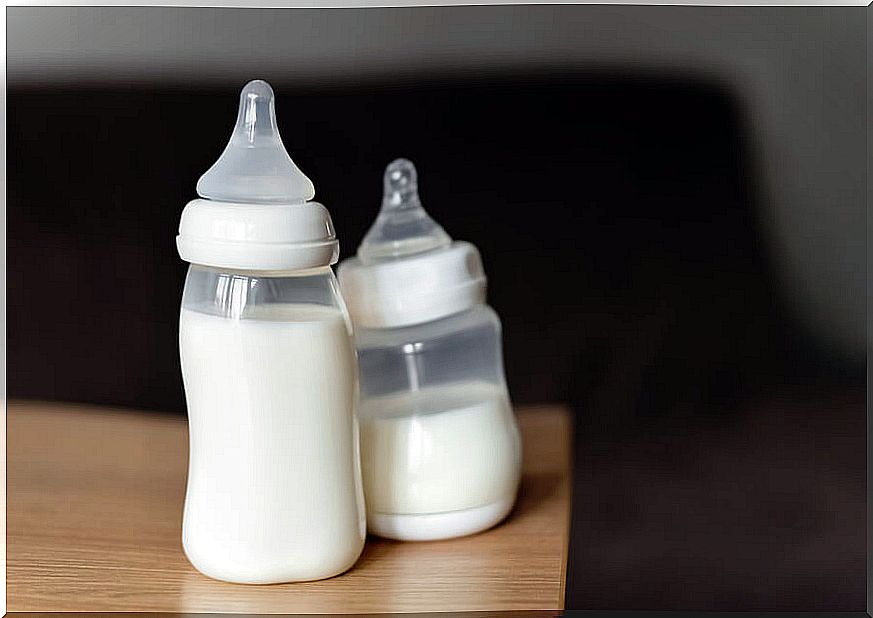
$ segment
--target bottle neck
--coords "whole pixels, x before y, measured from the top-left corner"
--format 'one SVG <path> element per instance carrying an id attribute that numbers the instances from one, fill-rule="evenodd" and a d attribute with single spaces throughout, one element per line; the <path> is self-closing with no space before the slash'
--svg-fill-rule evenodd
<path id="1" fill-rule="evenodd" d="M 306 277 L 333 275 L 333 269 L 329 264 L 305 269 L 293 270 L 270 270 L 244 269 L 217 267 L 192 263 L 189 267 L 189 272 L 194 269 L 224 274 L 235 275 L 252 278 L 283 278 Z"/>
<path id="2" fill-rule="evenodd" d="M 259 314 L 265 305 L 313 305 L 334 308 L 346 314 L 345 306 L 339 293 L 339 287 L 330 266 L 289 272 L 229 270 L 192 264 L 189 269 L 182 300 L 182 309 L 235 319 L 245 319 Z"/>

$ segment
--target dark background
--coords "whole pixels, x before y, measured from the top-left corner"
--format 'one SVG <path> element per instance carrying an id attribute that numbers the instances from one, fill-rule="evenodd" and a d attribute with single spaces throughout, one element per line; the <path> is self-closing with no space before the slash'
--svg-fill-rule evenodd
<path id="1" fill-rule="evenodd" d="M 344 257 L 352 254 L 379 207 L 383 166 L 399 155 L 417 163 L 423 204 L 451 235 L 479 246 L 489 278 L 489 301 L 503 318 L 506 372 L 515 403 L 564 402 L 575 412 L 575 490 L 567 604 L 579 609 L 862 610 L 864 601 L 865 338 L 862 294 L 864 197 L 863 105 L 846 110 L 836 86 L 863 99 L 864 64 L 843 62 L 848 53 L 865 54 L 860 12 L 737 9 L 724 15 L 737 31 L 716 41 L 747 75 L 753 62 L 775 79 L 768 109 L 731 70 L 714 70 L 704 56 L 658 63 L 599 56 L 587 49 L 594 30 L 605 40 L 628 27 L 660 54 L 671 39 L 649 7 L 461 7 L 450 9 L 370 9 L 362 19 L 385 19 L 394 34 L 421 24 L 447 48 L 469 40 L 440 20 L 481 20 L 483 53 L 457 65 L 422 55 L 409 66 L 366 70 L 333 58 L 326 73 L 283 71 L 267 57 L 261 72 L 230 56 L 224 74 L 208 62 L 199 75 L 195 50 L 180 50 L 173 63 L 142 65 L 119 41 L 90 40 L 85 32 L 114 12 L 141 50 L 156 14 L 212 25 L 202 39 L 220 38 L 212 16 L 225 14 L 228 32 L 242 33 L 253 12 L 262 23 L 319 24 L 318 37 L 344 37 L 349 11 L 243 11 L 176 9 L 16 9 L 10 12 L 10 82 L 7 94 L 8 396 L 92 402 L 184 413 L 176 337 L 184 269 L 173 244 L 179 216 L 199 177 L 222 151 L 235 117 L 238 89 L 250 78 L 265 77 L 276 89 L 278 121 L 287 148 L 332 213 Z M 528 25 L 542 36 L 521 44 L 551 50 L 548 62 L 497 61 L 486 53 L 504 23 Z M 712 13 L 670 7 L 667 20 L 687 40 L 712 32 Z M 57 39 L 69 28 L 79 28 L 77 48 L 49 59 L 30 38 Z M 809 106 L 779 98 L 808 85 Z M 839 186 L 839 205 L 809 199 Z M 564 28 L 570 50 L 562 57 L 555 32 Z M 394 51 L 427 48 L 419 39 Z M 749 28 L 761 27 L 750 54 Z M 13 34 L 17 18 L 30 34 Z M 179 44 L 165 33 L 163 48 Z"/>

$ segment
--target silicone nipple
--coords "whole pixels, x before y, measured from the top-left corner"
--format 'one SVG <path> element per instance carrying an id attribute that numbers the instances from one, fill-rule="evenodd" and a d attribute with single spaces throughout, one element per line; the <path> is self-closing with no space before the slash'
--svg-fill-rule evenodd
<path id="1" fill-rule="evenodd" d="M 421 205 L 418 194 L 416 169 L 411 161 L 401 158 L 393 161 L 387 166 L 384 176 L 384 193 L 381 209 L 375 221 L 365 236 L 357 253 L 362 262 L 370 263 L 384 259 L 397 258 L 451 245 L 451 239 L 441 226 L 430 217 Z"/>
<path id="2" fill-rule="evenodd" d="M 197 192 L 202 198 L 228 202 L 293 204 L 311 200 L 314 196 L 314 186 L 292 161 L 284 147 L 277 127 L 273 90 L 266 81 L 254 80 L 245 85 L 241 93 L 238 117 L 229 142 L 219 159 L 197 182 Z"/>

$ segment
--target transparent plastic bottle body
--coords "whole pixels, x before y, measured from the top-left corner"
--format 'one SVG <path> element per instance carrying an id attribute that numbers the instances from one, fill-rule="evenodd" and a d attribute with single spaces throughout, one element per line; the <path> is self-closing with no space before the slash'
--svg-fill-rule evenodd
<path id="1" fill-rule="evenodd" d="M 296 273 L 251 273 L 192 265 L 188 271 L 180 318 L 180 353 L 189 417 L 190 445 L 188 482 L 183 519 L 183 547 L 194 567 L 213 578 L 241 583 L 273 583 L 319 579 L 339 574 L 353 565 L 364 546 L 365 520 L 359 454 L 359 431 L 355 414 L 357 395 L 357 367 L 350 322 L 329 266 Z"/>
<path id="2" fill-rule="evenodd" d="M 361 376 L 361 404 L 359 408 L 362 445 L 362 461 L 369 530 L 377 535 L 404 540 L 431 540 L 471 534 L 495 525 L 507 515 L 514 501 L 520 478 L 520 440 L 503 373 L 499 317 L 490 307 L 482 304 L 432 322 L 397 328 L 357 328 L 356 334 Z"/>

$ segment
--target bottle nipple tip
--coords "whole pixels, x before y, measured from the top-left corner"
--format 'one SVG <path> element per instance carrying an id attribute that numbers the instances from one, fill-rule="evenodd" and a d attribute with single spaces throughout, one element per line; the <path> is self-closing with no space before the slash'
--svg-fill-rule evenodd
<path id="1" fill-rule="evenodd" d="M 237 121 L 234 131 L 233 138 L 250 146 L 272 142 L 280 140 L 275 113 L 274 93 L 270 85 L 264 80 L 252 80 L 245 85 L 241 91 Z"/>
<path id="2" fill-rule="evenodd" d="M 384 176 L 384 191 L 383 206 L 390 208 L 406 205 L 418 204 L 417 177 L 416 167 L 409 159 L 399 158 L 392 161 L 386 168 Z"/>
<path id="3" fill-rule="evenodd" d="M 398 158 L 393 161 L 387 166 L 385 174 L 386 185 L 394 190 L 399 190 L 417 185 L 417 174 L 415 166 L 410 160 L 403 158 Z"/>
<path id="4" fill-rule="evenodd" d="M 242 90 L 242 96 L 245 97 L 252 95 L 268 98 L 273 98 L 274 93 L 268 82 L 258 79 L 247 82 Z"/>

